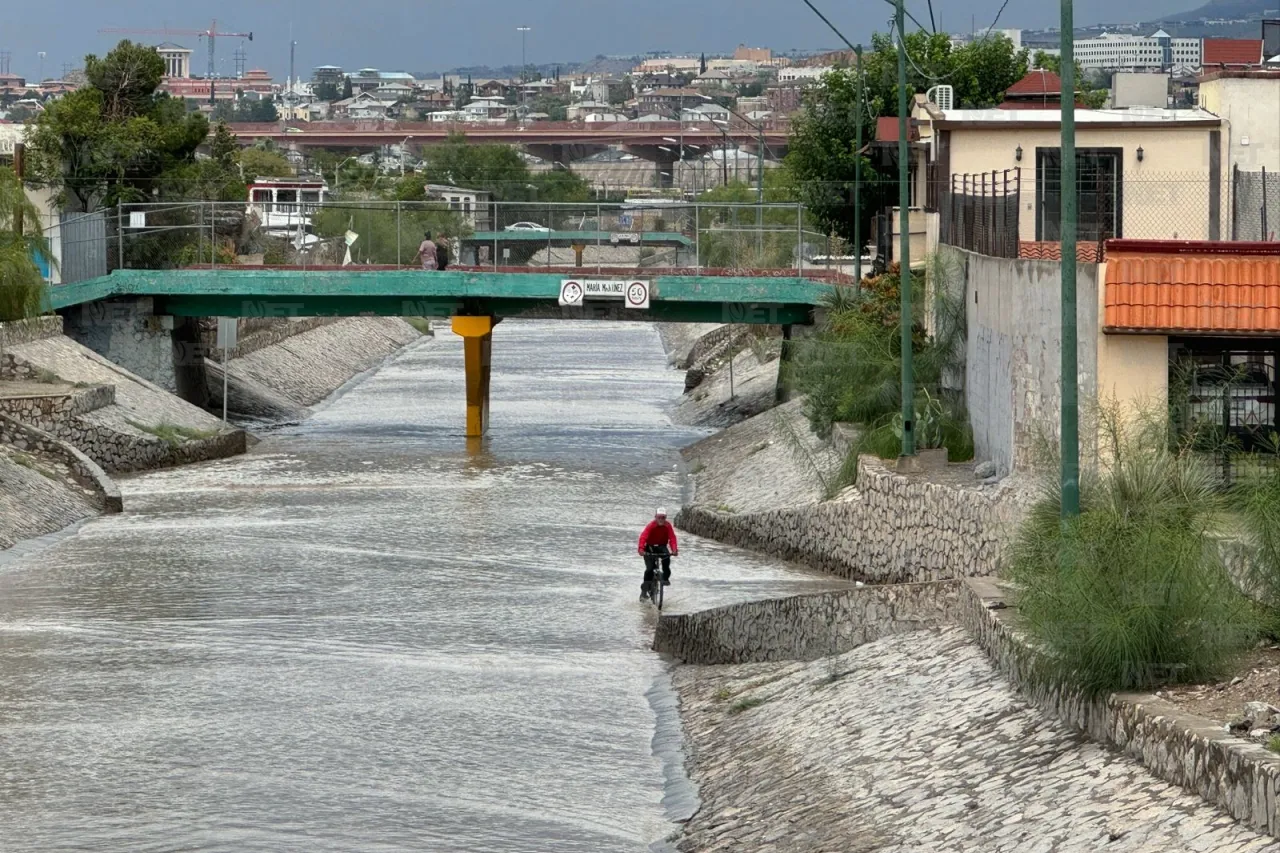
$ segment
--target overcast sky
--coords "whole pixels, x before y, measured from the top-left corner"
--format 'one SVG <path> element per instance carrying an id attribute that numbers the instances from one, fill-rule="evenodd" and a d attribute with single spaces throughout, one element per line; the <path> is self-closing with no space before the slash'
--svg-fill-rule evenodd
<path id="1" fill-rule="evenodd" d="M 40 73 L 39 51 L 45 51 L 44 76 L 59 76 L 65 62 L 78 66 L 86 52 L 104 53 L 122 36 L 97 33 L 103 27 L 205 29 L 216 14 L 220 29 L 255 33 L 253 44 L 246 44 L 250 67 L 264 67 L 281 79 L 288 73 L 290 26 L 297 41 L 297 72 L 304 77 L 318 64 L 414 71 L 437 70 L 467 65 L 519 65 L 521 53 L 520 23 L 529 24 L 528 59 L 534 63 L 588 59 L 598 54 L 631 54 L 654 50 L 724 52 L 740 43 L 786 50 L 838 46 L 837 39 L 800 0 L 406 0 L 224 0 L 208 4 L 179 4 L 166 0 L 7 0 L 0 2 L 0 50 L 12 52 L 11 71 L 34 78 Z M 885 0 L 815 0 L 816 5 L 853 41 L 866 40 L 874 29 L 884 30 L 892 9 Z M 1120 7 L 1126 20 L 1150 18 L 1200 5 L 1198 0 L 1074 0 L 1077 24 L 1116 20 Z M 990 23 L 1002 0 L 934 0 L 940 28 L 967 32 L 973 14 L 980 29 Z M 1059 19 L 1055 0 L 1010 0 L 999 26 L 1024 28 L 1051 25 Z M 167 37 L 196 50 L 192 71 L 202 74 L 207 62 L 204 44 L 194 36 Z M 233 73 L 231 56 L 240 39 L 218 42 L 219 74 Z M 920 19 L 927 20 L 924 0 L 907 0 Z M 165 36 L 136 36 L 158 42 Z"/>

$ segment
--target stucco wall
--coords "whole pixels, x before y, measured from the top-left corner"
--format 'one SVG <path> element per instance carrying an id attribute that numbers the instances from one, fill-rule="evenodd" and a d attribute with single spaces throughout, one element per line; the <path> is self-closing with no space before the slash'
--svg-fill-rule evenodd
<path id="1" fill-rule="evenodd" d="M 967 269 L 965 294 L 967 323 L 966 362 L 966 395 L 978 459 L 994 461 L 1002 473 L 1027 469 L 1035 462 L 1041 438 L 1057 440 L 1060 416 L 1061 266 L 1057 262 L 1002 259 L 960 252 Z M 1099 308 L 1099 267 L 1080 263 L 1077 276 L 1078 379 L 1080 400 L 1096 400 L 1098 385 Z"/>
<path id="2" fill-rule="evenodd" d="M 661 614 L 656 630 L 653 649 L 691 664 L 724 664 L 813 659 L 842 653 L 886 636 L 941 625 L 958 619 L 958 581 L 934 583 L 871 586 L 738 604 L 687 614 Z"/>
<path id="3" fill-rule="evenodd" d="M 1245 171 L 1260 171 L 1264 166 L 1270 173 L 1280 168 L 1280 145 L 1276 145 L 1276 134 L 1280 124 L 1280 81 L 1271 77 L 1263 79 L 1220 78 L 1203 80 L 1199 88 L 1201 102 L 1204 108 L 1220 116 L 1224 123 L 1224 167 L 1229 172 L 1234 165 Z"/>
<path id="4" fill-rule="evenodd" d="M 1155 335 L 1104 335 L 1099 340 L 1098 394 L 1100 403 L 1116 402 L 1126 411 L 1144 410 L 1154 412 L 1163 411 L 1167 405 L 1169 368 L 1168 337 Z"/>
<path id="5" fill-rule="evenodd" d="M 176 393 L 178 389 L 175 371 L 175 354 L 172 332 L 175 318 L 155 316 L 151 298 L 105 300 L 76 307 L 67 314 L 65 334 L 111 361 L 170 393 Z M 179 353 L 179 359 L 198 358 L 196 353 Z"/>
<path id="6" fill-rule="evenodd" d="M 1209 184 L 1211 132 L 1221 129 L 1206 121 L 1203 127 L 1124 127 L 1094 128 L 1083 122 L 1077 124 L 1077 148 L 1123 148 L 1123 236 L 1130 238 L 1209 240 Z M 1036 148 L 1059 149 L 1061 132 L 1056 128 L 1011 127 L 955 128 L 950 130 L 951 173 L 964 174 L 1021 169 L 1020 241 L 1037 241 L 1037 223 Z M 1228 224 L 1227 181 L 1223 178 L 1221 200 L 1224 230 Z M 1139 163 L 1136 152 L 1142 146 L 1145 158 Z M 1021 162 L 1015 158 L 1018 146 L 1024 151 Z M 1225 157 L 1220 169 L 1227 175 Z"/>

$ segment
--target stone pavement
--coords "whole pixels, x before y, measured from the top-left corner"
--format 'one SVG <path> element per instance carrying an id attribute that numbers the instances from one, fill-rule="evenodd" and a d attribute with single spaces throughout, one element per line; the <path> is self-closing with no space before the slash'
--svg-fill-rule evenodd
<path id="1" fill-rule="evenodd" d="M 1028 705 L 1012 691 L 962 628 L 948 628 L 895 636 L 817 662 L 676 668 L 674 677 L 702 804 L 678 845 L 680 851 L 823 853 L 980 851 L 987 853 L 1091 853 L 1098 851 L 1280 853 L 1280 842 L 1248 830 L 1194 796 L 1156 779 L 1137 763 L 1092 742 Z"/>

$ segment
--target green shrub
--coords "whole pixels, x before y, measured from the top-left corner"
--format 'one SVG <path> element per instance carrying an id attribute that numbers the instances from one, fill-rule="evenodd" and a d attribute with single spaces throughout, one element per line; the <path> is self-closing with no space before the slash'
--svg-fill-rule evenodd
<path id="1" fill-rule="evenodd" d="M 1081 478 L 1081 515 L 1065 523 L 1060 517 L 1059 493 L 1055 482 L 1029 513 L 1010 552 L 1005 574 L 1018 585 L 1016 600 L 1022 627 L 1042 650 L 1042 674 L 1096 692 L 1120 689 L 1148 689 L 1166 682 L 1194 682 L 1218 676 L 1257 636 L 1259 625 L 1257 611 L 1231 582 L 1210 532 L 1225 504 L 1212 472 L 1193 455 L 1171 452 L 1159 426 L 1110 443 L 1101 470 Z"/>

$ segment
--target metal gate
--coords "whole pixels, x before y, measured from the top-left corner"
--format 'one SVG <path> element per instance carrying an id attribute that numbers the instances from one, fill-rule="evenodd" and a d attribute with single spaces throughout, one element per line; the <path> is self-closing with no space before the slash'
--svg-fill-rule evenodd
<path id="1" fill-rule="evenodd" d="M 91 213 L 81 213 L 63 214 L 60 219 L 58 241 L 61 247 L 60 280 L 64 285 L 107 275 L 108 270 L 106 220 L 103 210 Z"/>

